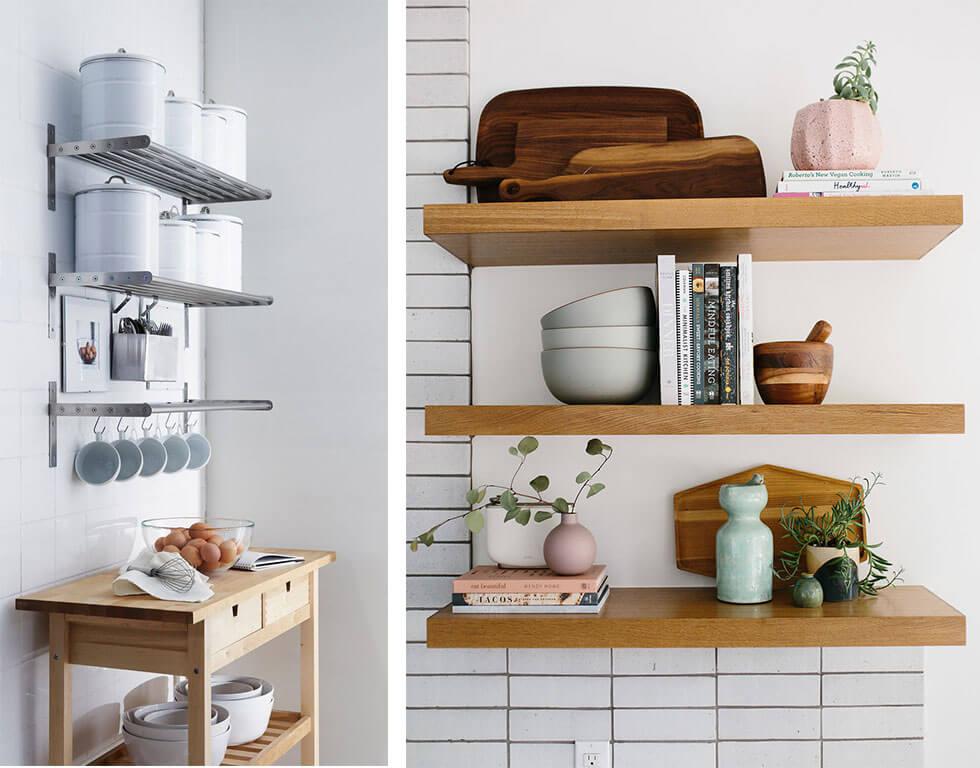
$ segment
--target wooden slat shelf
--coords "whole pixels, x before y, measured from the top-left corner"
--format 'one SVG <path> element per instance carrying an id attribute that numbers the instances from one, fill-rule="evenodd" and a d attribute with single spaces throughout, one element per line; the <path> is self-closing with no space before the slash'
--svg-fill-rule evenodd
<path id="1" fill-rule="evenodd" d="M 427 619 L 427 645 L 433 648 L 525 648 L 730 647 L 903 646 L 966 645 L 966 617 L 922 586 L 899 586 L 886 589 L 878 598 L 860 598 L 851 602 L 827 603 L 813 610 L 793 607 L 788 590 L 777 591 L 772 603 L 743 606 L 717 602 L 714 588 L 613 588 L 600 615 L 491 615 L 453 614 L 449 605 Z"/>
<path id="2" fill-rule="evenodd" d="M 426 406 L 425 429 L 427 435 L 688 435 L 745 434 L 750 435 L 805 434 L 962 434 L 965 430 L 965 408 L 963 404 L 824 404 L 816 406 L 788 405 L 700 406 L 604 405 Z"/>
<path id="3" fill-rule="evenodd" d="M 961 195 L 925 195 L 848 198 L 747 198 L 455 204 L 427 205 L 424 209 L 424 233 L 466 263 L 474 267 L 534 265 L 652 263 L 658 254 L 676 254 L 678 261 L 703 261 L 749 251 L 757 261 L 916 260 L 924 256 L 963 223 L 963 207 Z"/>

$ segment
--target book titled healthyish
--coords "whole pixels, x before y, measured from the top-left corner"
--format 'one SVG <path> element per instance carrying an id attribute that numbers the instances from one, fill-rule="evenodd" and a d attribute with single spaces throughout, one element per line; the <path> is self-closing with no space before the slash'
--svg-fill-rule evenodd
<path id="1" fill-rule="evenodd" d="M 832 193 L 842 193 L 858 195 L 891 194 L 921 194 L 924 190 L 922 179 L 871 179 L 849 178 L 842 179 L 807 180 L 793 181 L 780 181 L 777 186 L 776 194 L 793 193 L 808 193 L 819 192 L 826 196 Z"/>
<path id="2" fill-rule="evenodd" d="M 605 578 L 607 569 L 605 565 L 596 564 L 584 573 L 574 576 L 561 576 L 546 568 L 508 569 L 490 565 L 477 566 L 453 581 L 453 593 L 555 593 L 562 592 L 569 593 L 598 592 Z"/>

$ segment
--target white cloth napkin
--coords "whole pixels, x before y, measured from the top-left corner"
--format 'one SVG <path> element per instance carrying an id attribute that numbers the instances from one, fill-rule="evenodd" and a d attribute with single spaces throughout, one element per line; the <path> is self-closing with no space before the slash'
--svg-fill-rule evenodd
<path id="1" fill-rule="evenodd" d="M 121 596 L 145 594 L 164 600 L 190 602 L 202 602 L 211 598 L 214 594 L 206 576 L 187 565 L 193 572 L 194 581 L 189 591 L 181 592 L 169 586 L 158 577 L 150 576 L 148 572 L 160 567 L 175 558 L 185 563 L 178 553 L 170 552 L 153 552 L 145 548 L 132 560 L 120 568 L 120 574 L 113 582 L 112 587 L 114 594 Z"/>

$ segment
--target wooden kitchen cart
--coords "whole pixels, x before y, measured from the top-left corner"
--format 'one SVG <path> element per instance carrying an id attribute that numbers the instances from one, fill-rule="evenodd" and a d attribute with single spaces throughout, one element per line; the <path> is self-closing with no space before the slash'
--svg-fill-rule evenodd
<path id="1" fill-rule="evenodd" d="M 209 749 L 210 674 L 293 628 L 300 626 L 301 712 L 274 712 L 267 733 L 256 741 L 227 749 L 223 765 L 271 764 L 299 743 L 303 765 L 318 765 L 318 570 L 334 561 L 334 552 L 261 548 L 265 552 L 301 555 L 305 562 L 255 573 L 231 570 L 212 576 L 213 597 L 204 603 L 167 602 L 147 596 L 118 597 L 112 593 L 111 584 L 118 572 L 106 571 L 18 598 L 16 608 L 49 613 L 50 643 L 49 764 L 72 765 L 71 665 L 90 665 L 188 677 L 189 725 L 189 764 L 205 765 Z M 130 764 L 124 745 L 117 744 L 91 764 Z"/>

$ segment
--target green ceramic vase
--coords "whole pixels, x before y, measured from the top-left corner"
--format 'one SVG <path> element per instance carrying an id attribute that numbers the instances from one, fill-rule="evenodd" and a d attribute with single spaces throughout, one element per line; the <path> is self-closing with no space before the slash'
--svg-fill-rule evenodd
<path id="1" fill-rule="evenodd" d="M 800 578 L 795 584 L 792 591 L 792 601 L 795 606 L 803 608 L 815 608 L 821 606 L 824 598 L 823 589 L 820 582 L 811 574 L 802 574 Z"/>
<path id="2" fill-rule="evenodd" d="M 826 562 L 814 573 L 815 579 L 821 583 L 825 602 L 837 602 L 853 600 L 858 597 L 858 570 L 856 564 L 848 557 L 837 557 Z"/>
<path id="3" fill-rule="evenodd" d="M 728 514 L 728 520 L 718 531 L 716 537 L 716 560 L 717 598 L 722 602 L 745 604 L 763 603 L 772 600 L 773 535 L 768 526 L 759 518 L 769 499 L 762 475 L 755 474 L 748 482 L 741 484 L 727 484 L 722 486 L 719 493 L 719 502 Z"/>

